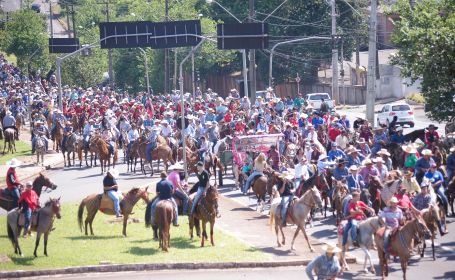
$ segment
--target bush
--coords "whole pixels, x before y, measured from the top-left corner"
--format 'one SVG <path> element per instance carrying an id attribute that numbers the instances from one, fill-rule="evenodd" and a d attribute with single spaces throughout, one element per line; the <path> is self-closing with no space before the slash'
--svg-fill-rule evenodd
<path id="1" fill-rule="evenodd" d="M 420 104 L 424 104 L 425 102 L 425 100 L 423 96 L 421 95 L 423 94 L 417 93 L 414 93 L 410 94 L 407 98 L 407 99 L 415 102 Z"/>

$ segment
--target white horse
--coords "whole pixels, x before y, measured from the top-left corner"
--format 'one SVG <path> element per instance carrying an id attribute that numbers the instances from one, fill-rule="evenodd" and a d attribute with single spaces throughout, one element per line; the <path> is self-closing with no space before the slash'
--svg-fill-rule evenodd
<path id="1" fill-rule="evenodd" d="M 368 249 L 374 247 L 374 235 L 378 229 L 385 225 L 385 223 L 383 219 L 377 216 L 374 217 L 371 217 L 363 221 L 358 224 L 358 242 L 360 247 L 363 251 L 365 253 L 364 266 L 363 270 L 368 274 L 367 265 L 367 260 L 369 261 L 370 269 L 371 273 L 375 273 L 374 265 L 372 264 L 371 255 Z M 342 243 L 342 233 L 341 228 L 344 227 L 345 223 L 340 223 L 338 231 L 338 245 L 342 248 L 341 257 L 341 264 L 346 270 L 350 270 L 346 261 L 345 254 L 349 249 L 349 246 L 352 245 L 351 232 L 348 233 L 348 240 L 347 244 L 343 248 Z"/>
<path id="2" fill-rule="evenodd" d="M 396 180 L 390 181 L 384 183 L 383 188 L 381 191 L 381 198 L 386 205 L 388 205 L 388 203 L 392 197 L 396 194 L 401 184 L 402 180 L 400 179 Z"/>

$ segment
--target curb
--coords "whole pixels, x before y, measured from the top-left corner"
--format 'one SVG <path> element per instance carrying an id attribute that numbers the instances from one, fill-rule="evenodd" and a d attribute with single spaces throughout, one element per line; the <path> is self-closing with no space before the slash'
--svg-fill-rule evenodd
<path id="1" fill-rule="evenodd" d="M 123 264 L 73 267 L 57 269 L 51 269 L 27 271 L 22 271 L 0 272 L 0 278 L 14 278 L 29 277 L 48 276 L 89 273 L 123 272 L 130 271 L 145 271 L 168 270 L 189 270 L 212 269 L 228 269 L 251 268 L 265 268 L 278 267 L 301 266 L 306 266 L 311 260 L 298 260 L 296 261 L 279 261 L 257 262 L 230 262 L 208 263 L 155 263 Z M 353 263 L 354 259 L 347 259 L 347 263 Z"/>

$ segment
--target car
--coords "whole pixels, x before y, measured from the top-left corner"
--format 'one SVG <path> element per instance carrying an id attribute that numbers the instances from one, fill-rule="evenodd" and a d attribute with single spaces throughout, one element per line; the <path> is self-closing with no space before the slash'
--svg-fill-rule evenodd
<path id="1" fill-rule="evenodd" d="M 327 93 L 310 93 L 305 96 L 305 100 L 307 104 L 312 106 L 314 111 L 319 111 L 322 103 L 322 98 L 327 103 L 329 110 L 329 111 L 333 111 L 335 108 L 335 101 L 331 99 L 330 95 Z"/>
<path id="2" fill-rule="evenodd" d="M 397 124 L 404 125 L 408 125 L 412 128 L 415 124 L 415 119 L 414 114 L 411 108 L 408 104 L 404 103 L 397 104 L 387 104 L 383 106 L 381 111 L 377 112 L 378 113 L 377 120 L 377 125 L 385 125 L 389 126 L 390 122 L 392 122 L 394 116 L 398 116 Z"/>
<path id="3" fill-rule="evenodd" d="M 41 5 L 36 3 L 33 3 L 31 6 L 31 10 L 36 11 L 34 12 L 40 13 L 41 11 Z"/>

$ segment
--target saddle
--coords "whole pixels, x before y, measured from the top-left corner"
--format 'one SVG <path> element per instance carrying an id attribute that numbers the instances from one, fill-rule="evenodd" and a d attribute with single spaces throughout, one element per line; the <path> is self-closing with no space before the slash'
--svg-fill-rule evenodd
<path id="1" fill-rule="evenodd" d="M 113 200 L 106 194 L 103 193 L 101 199 L 99 210 L 103 213 L 107 215 L 115 215 L 114 204 Z M 123 197 L 119 197 L 120 201 L 120 204 L 123 199 Z"/>
<path id="2" fill-rule="evenodd" d="M 348 220 L 341 220 L 339 224 L 338 225 L 337 232 L 338 230 L 338 235 L 342 236 L 344 234 L 345 228 L 348 222 Z M 357 239 L 360 235 L 360 232 L 359 227 L 356 228 L 357 232 Z M 351 228 L 349 231 L 350 231 L 353 229 Z M 352 240 L 353 242 L 357 240 Z M 358 240 L 357 241 L 358 243 Z"/>
<path id="3" fill-rule="evenodd" d="M 30 223 L 30 228 L 36 228 L 36 227 L 38 223 L 38 212 L 33 212 L 32 215 Z M 24 227 L 25 225 L 25 217 L 24 213 L 21 212 L 19 215 L 18 220 L 18 226 Z"/>
<path id="4" fill-rule="evenodd" d="M 393 256 L 398 256 L 398 253 L 392 250 L 392 244 L 396 239 L 398 237 L 398 233 L 401 228 L 402 227 L 397 227 L 390 232 L 389 236 L 390 240 L 389 244 L 389 248 L 387 248 L 387 251 Z M 377 236 L 384 239 L 384 235 L 385 233 L 386 227 L 381 227 L 376 233 Z"/>
<path id="5" fill-rule="evenodd" d="M 255 175 L 253 178 L 252 182 L 251 180 L 251 185 L 248 187 L 252 186 L 250 187 L 254 186 L 255 183 L 257 179 L 258 179 L 263 176 L 265 175 Z"/>
<path id="6" fill-rule="evenodd" d="M 295 224 L 295 222 L 293 218 L 293 207 L 297 201 L 298 199 L 295 195 L 289 203 L 286 210 L 286 223 L 289 224 Z M 281 211 L 281 205 L 279 205 L 277 210 L 278 212 L 276 213 L 280 213 Z"/>

